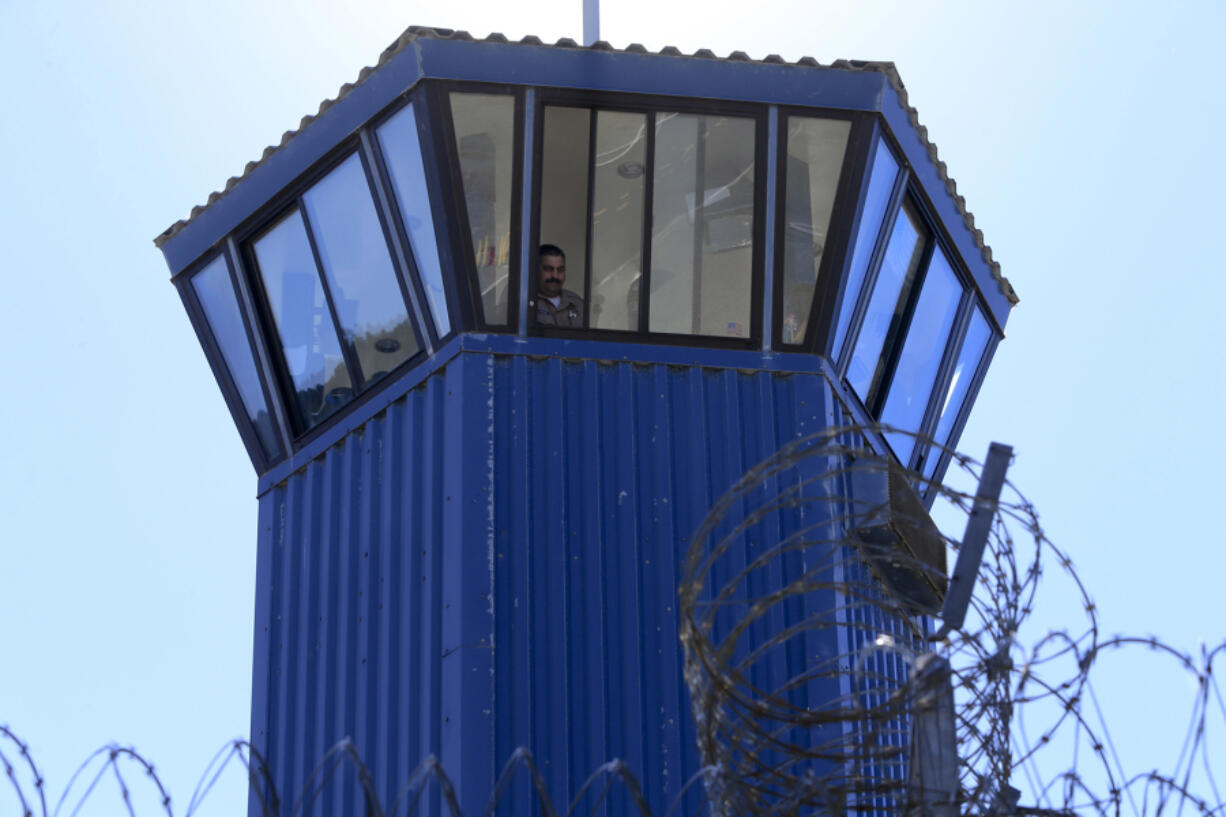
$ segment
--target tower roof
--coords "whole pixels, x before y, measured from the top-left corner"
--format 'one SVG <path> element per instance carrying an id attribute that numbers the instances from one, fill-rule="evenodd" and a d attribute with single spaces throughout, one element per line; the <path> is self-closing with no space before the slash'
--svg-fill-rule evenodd
<path id="1" fill-rule="evenodd" d="M 839 59 L 825 65 L 808 55 L 790 63 L 775 53 L 756 60 L 743 51 L 734 51 L 722 58 L 706 47 L 687 55 L 674 46 L 666 46 L 653 53 L 637 42 L 620 49 L 603 40 L 586 47 L 568 37 L 547 45 L 538 37 L 530 35 L 514 42 L 496 31 L 479 40 L 466 31 L 411 25 L 382 52 L 374 65 L 364 67 L 353 82 L 343 84 L 334 96 L 324 99 L 315 113 L 305 115 L 295 129 L 285 131 L 278 143 L 266 146 L 259 158 L 248 162 L 241 173 L 228 179 L 222 188 L 211 193 L 204 203 L 193 208 L 187 218 L 176 221 L 154 239 L 155 245 L 162 249 L 274 156 L 287 150 L 309 128 L 335 106 L 341 103 L 395 60 L 410 51 L 425 70 L 424 43 L 487 44 L 514 49 L 520 59 L 540 50 L 630 55 L 760 66 L 786 66 L 794 68 L 877 74 L 884 78 L 896 96 L 943 185 L 1008 304 L 1015 305 L 1019 299 L 1010 281 L 1004 275 L 965 201 L 933 142 L 928 139 L 927 128 L 920 123 L 918 113 L 909 102 L 905 86 L 893 62 Z"/>

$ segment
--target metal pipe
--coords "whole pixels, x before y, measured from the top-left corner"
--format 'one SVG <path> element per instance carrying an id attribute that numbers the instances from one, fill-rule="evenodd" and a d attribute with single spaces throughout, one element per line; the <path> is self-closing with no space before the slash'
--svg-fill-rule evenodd
<path id="1" fill-rule="evenodd" d="M 990 446 L 981 476 L 973 508 L 968 518 L 967 525 L 941 614 L 942 626 L 929 640 L 943 639 L 950 631 L 962 628 L 980 566 L 987 537 L 989 533 L 1012 454 L 1012 447 L 993 442 Z"/>
<path id="2" fill-rule="evenodd" d="M 599 22 L 599 0 L 583 0 L 583 46 L 590 46 L 600 39 Z"/>

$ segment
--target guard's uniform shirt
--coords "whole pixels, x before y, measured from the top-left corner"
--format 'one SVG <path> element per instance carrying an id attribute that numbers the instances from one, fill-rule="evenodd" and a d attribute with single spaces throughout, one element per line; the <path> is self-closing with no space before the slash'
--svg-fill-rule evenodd
<path id="1" fill-rule="evenodd" d="M 584 306 L 582 298 L 572 291 L 563 289 L 559 301 L 559 305 L 555 307 L 551 301 L 538 293 L 532 303 L 535 309 L 536 321 L 538 325 L 566 327 L 583 327 Z"/>

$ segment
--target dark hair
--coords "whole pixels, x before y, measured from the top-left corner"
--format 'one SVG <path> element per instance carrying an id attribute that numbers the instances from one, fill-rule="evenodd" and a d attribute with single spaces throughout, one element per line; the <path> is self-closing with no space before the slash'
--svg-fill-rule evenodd
<path id="1" fill-rule="evenodd" d="M 561 248 L 553 244 L 547 244 L 549 243 L 540 245 L 539 252 L 539 257 L 550 256 L 561 256 L 565 261 L 565 253 Z"/>

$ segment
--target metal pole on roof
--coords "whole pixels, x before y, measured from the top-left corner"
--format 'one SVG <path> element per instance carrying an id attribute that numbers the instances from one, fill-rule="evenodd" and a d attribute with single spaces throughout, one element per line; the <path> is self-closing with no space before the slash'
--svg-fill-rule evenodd
<path id="1" fill-rule="evenodd" d="M 599 0 L 583 0 L 583 46 L 590 46 L 600 39 L 599 24 Z"/>

